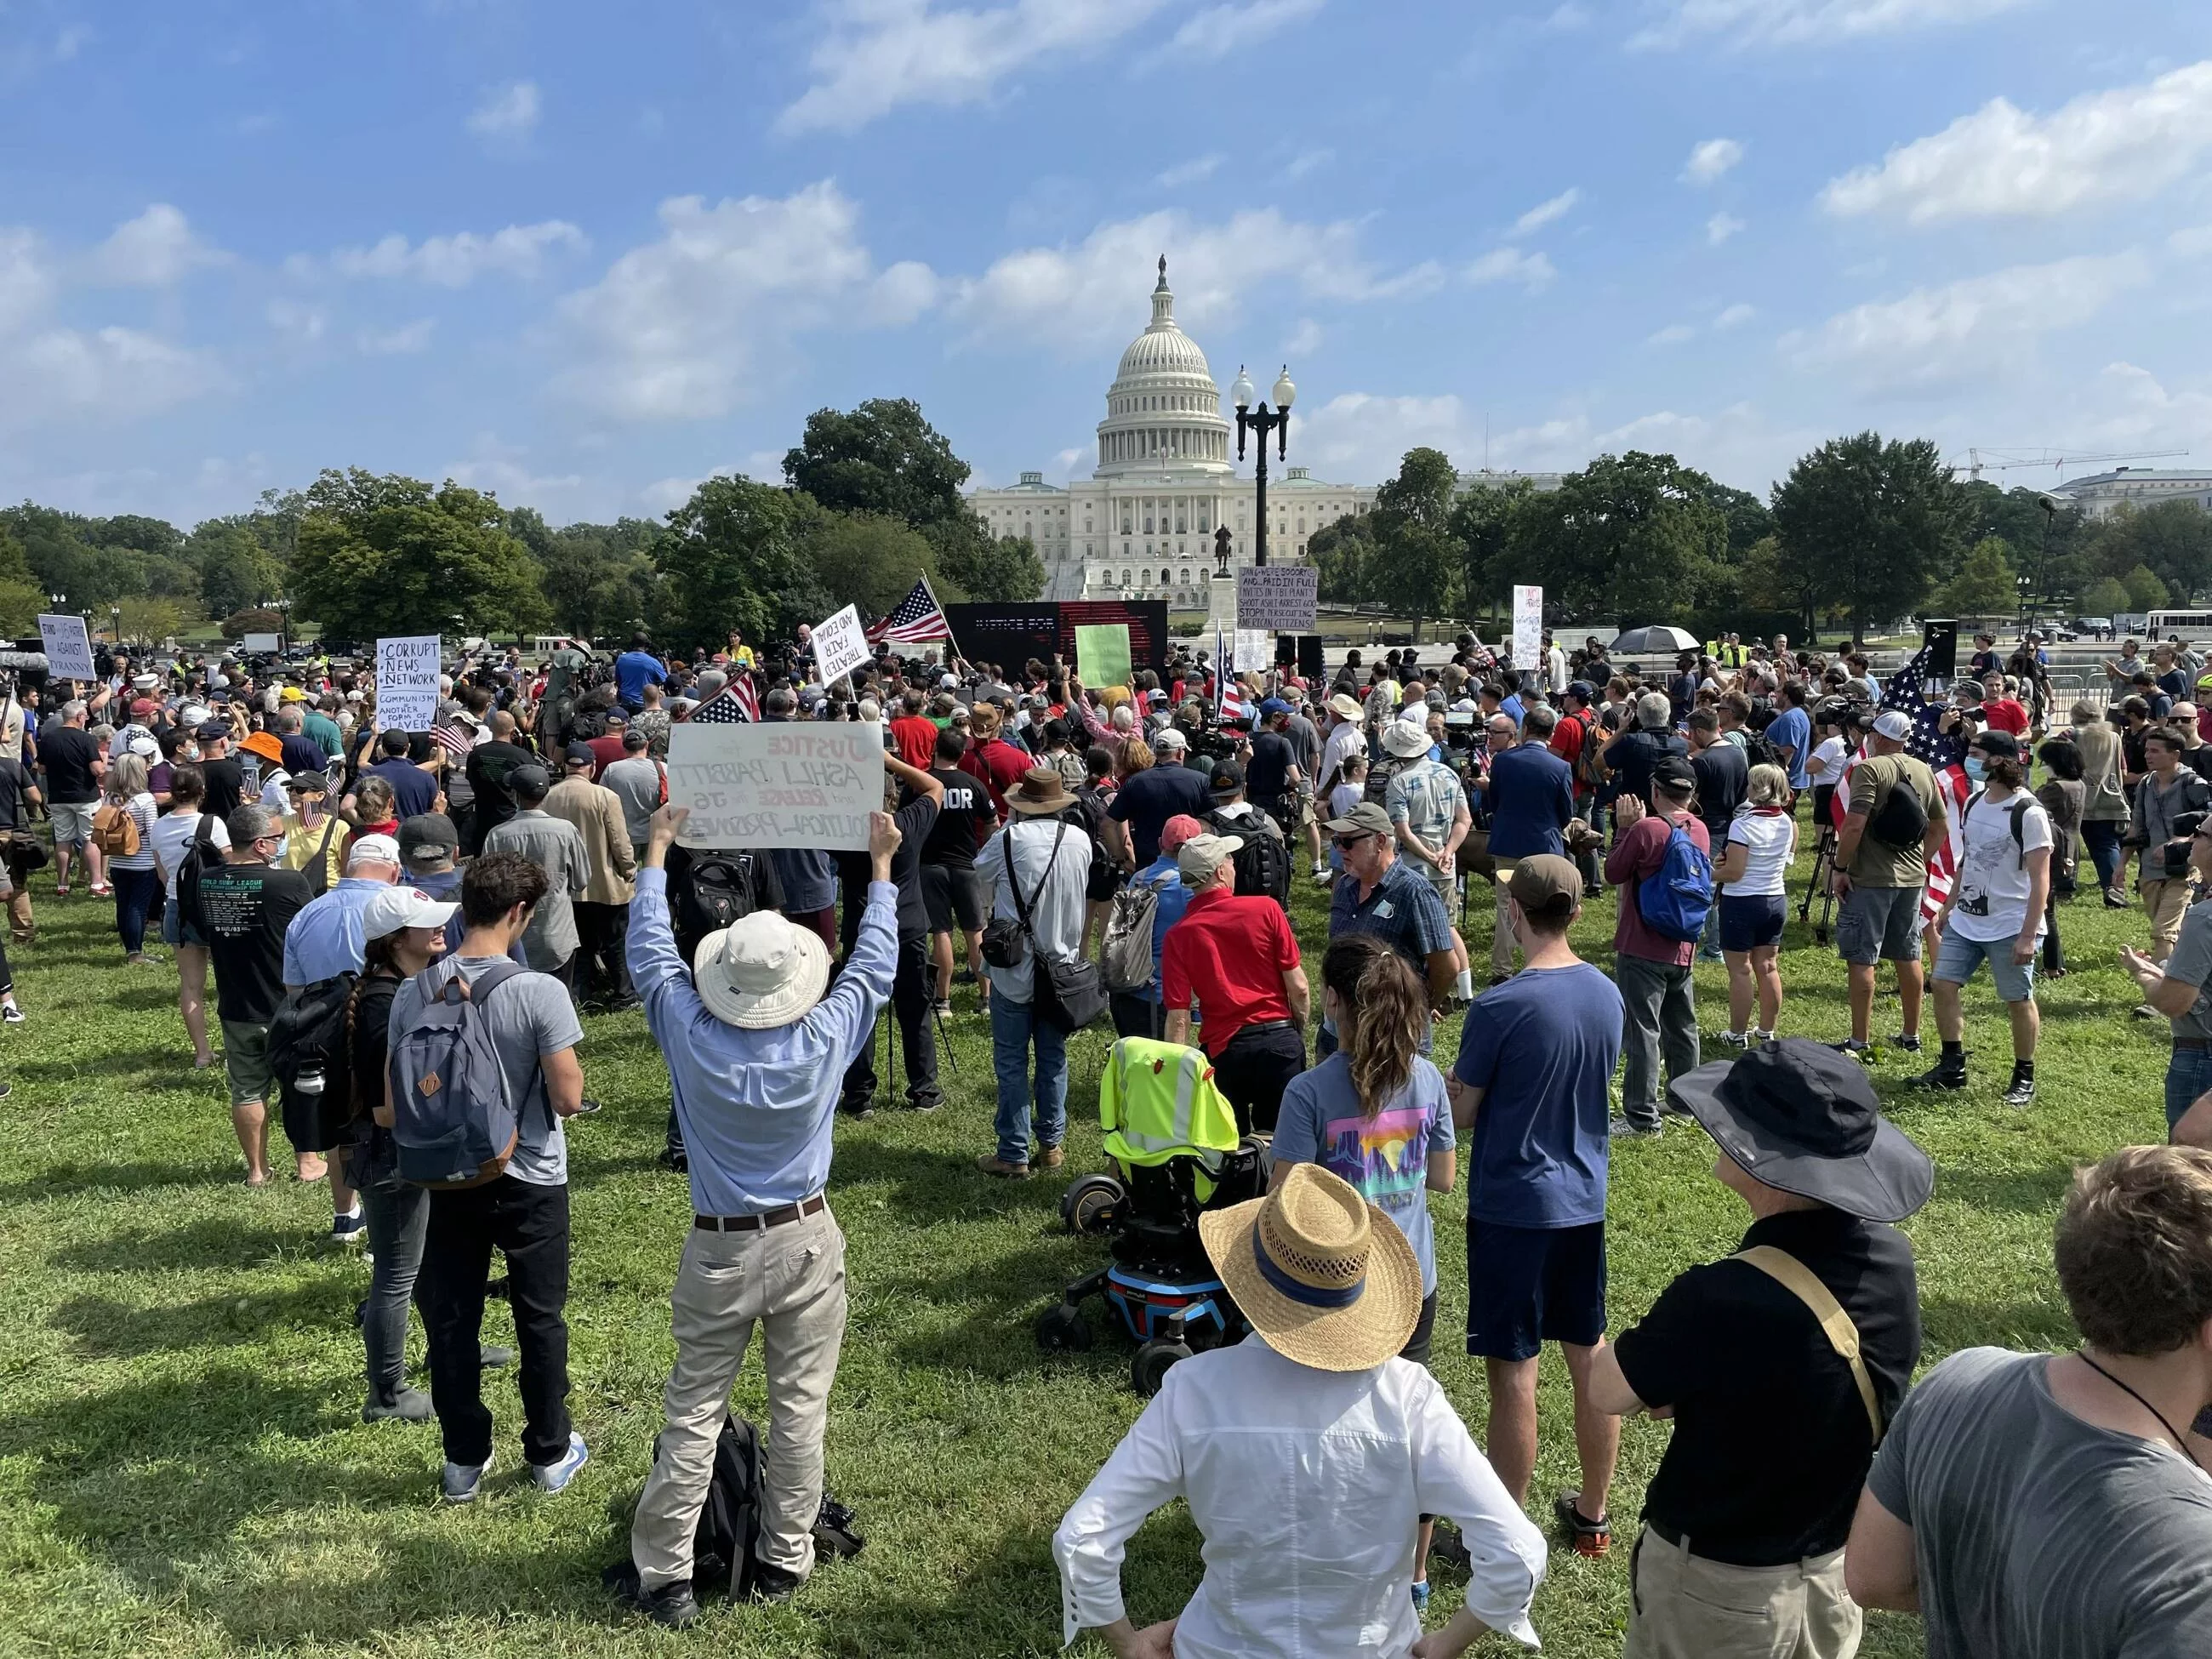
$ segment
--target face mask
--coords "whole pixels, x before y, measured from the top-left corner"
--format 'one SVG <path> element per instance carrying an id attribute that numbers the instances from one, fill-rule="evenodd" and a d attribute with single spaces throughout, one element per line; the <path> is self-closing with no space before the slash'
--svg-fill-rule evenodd
<path id="1" fill-rule="evenodd" d="M 1984 763 L 1978 757 L 1968 755 L 1964 761 L 1965 769 L 1969 779 L 1978 782 L 1984 780 L 1985 772 Z"/>

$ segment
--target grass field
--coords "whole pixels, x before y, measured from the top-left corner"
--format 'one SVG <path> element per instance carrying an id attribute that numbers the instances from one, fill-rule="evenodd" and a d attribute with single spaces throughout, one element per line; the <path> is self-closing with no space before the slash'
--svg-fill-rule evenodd
<path id="1" fill-rule="evenodd" d="M 664 1069 L 637 1014 L 587 1021 L 586 1085 L 607 1109 L 574 1126 L 573 1406 L 593 1462 L 565 1495 L 542 1498 L 519 1473 L 520 1413 L 511 1373 L 487 1380 L 501 1442 L 484 1501 L 457 1511 L 434 1504 L 440 1455 L 434 1425 L 361 1425 L 362 1352 L 352 1315 L 368 1271 L 326 1243 L 327 1194 L 282 1179 L 262 1193 L 244 1187 L 218 1077 L 192 1073 L 167 967 L 125 968 L 104 902 L 56 900 L 40 876 L 40 940 L 14 956 L 27 1024 L 0 1039 L 0 1652 L 9 1656 L 372 1654 L 397 1659 L 658 1654 L 999 1656 L 1052 1653 L 1059 1645 L 1059 1595 L 1048 1541 L 1060 1515 L 1137 1413 L 1122 1343 L 1105 1333 L 1086 1356 L 1041 1356 L 1029 1323 L 1060 1285 L 1097 1263 L 1100 1247 L 1060 1231 L 1057 1182 L 995 1184 L 969 1167 L 991 1140 L 988 1028 L 960 994 L 945 1109 L 840 1124 L 832 1199 L 850 1241 L 852 1320 L 830 1425 L 830 1480 L 872 1538 L 860 1559 L 825 1568 L 787 1608 L 714 1607 L 688 1638 L 659 1632 L 600 1594 L 598 1571 L 624 1551 L 627 1510 L 643 1479 L 670 1353 L 666 1293 L 689 1218 L 683 1184 L 654 1164 L 666 1100 Z M 1875 1068 L 1890 1109 L 1941 1164 L 1934 1200 L 1914 1221 L 1930 1362 L 1962 1345 L 2055 1346 L 2070 1334 L 2048 1263 L 2050 1221 L 2072 1164 L 2162 1133 L 2163 1028 L 2125 1018 L 2136 999 L 2114 952 L 2144 927 L 2088 896 L 2064 914 L 2078 970 L 2045 988 L 2040 1099 L 2024 1112 L 2001 1106 L 2007 1042 L 1985 978 L 1968 992 L 1976 1082 L 1967 1093 L 1915 1101 L 1900 1089 L 1913 1060 L 1892 1054 Z M 1712 1148 L 1695 1127 L 1671 1119 L 1663 1139 L 1621 1146 L 1613 1164 L 1609 1267 L 1613 1328 L 1633 1319 L 1680 1267 L 1730 1250 L 1747 1218 L 1707 1174 Z M 1547 1652 L 1573 1659 L 1619 1652 L 1629 1526 L 1668 1430 L 1630 1422 L 1613 1504 L 1624 1545 L 1600 1564 L 1558 1550 L 1534 1613 Z M 1126 1581 L 1140 1620 L 1171 1614 L 1197 1581 L 1195 1533 L 1172 1511 L 1137 1535 Z M 1486 1408 L 1480 1371 L 1444 1338 L 1465 1312 L 1459 1197 L 1436 1197 L 1443 1304 L 1437 1370 L 1478 1436 Z M 1832 1038 L 1845 1029 L 1841 966 L 1793 921 L 1784 1030 Z M 1574 1478 L 1564 1370 L 1547 1355 L 1537 1504 Z M 1090 1035 L 1073 1057 L 1070 1176 L 1097 1162 L 1096 1081 L 1105 1040 Z M 1917 1655 L 1917 1622 L 1880 1618 L 1865 1651 Z M 1613 908 L 1594 903 L 1577 941 L 1604 963 Z M 1708 1034 L 1725 1024 L 1721 970 L 1698 969 Z M 1309 949 L 1324 933 L 1318 893 L 1304 886 L 1296 909 Z M 740 1378 L 736 1404 L 763 1415 L 758 1364 Z M 1896 1030 L 1895 1001 L 1884 998 L 1876 1036 Z M 494 1304 L 486 1334 L 501 1340 L 507 1315 Z M 1456 1597 L 1439 1576 L 1437 1617 Z"/>

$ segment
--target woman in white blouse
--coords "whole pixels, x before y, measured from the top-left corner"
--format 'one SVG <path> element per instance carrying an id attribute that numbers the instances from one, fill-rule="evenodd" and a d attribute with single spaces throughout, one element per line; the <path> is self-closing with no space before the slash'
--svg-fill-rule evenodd
<path id="1" fill-rule="evenodd" d="M 1246 1659 L 1323 1653 L 1387 1659 L 1453 1659 L 1487 1629 L 1536 1646 L 1528 1609 L 1547 1561 L 1545 1540 L 1504 1488 L 1428 1370 L 1398 1356 L 1417 1323 L 1423 1299 L 1421 1268 L 1402 1231 L 1346 1182 L 1316 1164 L 1297 1164 L 1270 1195 L 1200 1218 L 1205 1249 L 1255 1332 L 1252 1339 L 1182 1361 L 1064 1519 L 1053 1543 L 1062 1580 L 1065 1640 L 1094 1627 L 1122 1659 Z M 1181 1497 L 1204 1540 L 1205 1577 L 1178 1617 L 1139 1628 L 1125 1613 L 1119 1575 L 1127 1540 L 1153 1510 Z M 1456 1521 L 1472 1559 L 1464 1607 L 1443 1627 L 1424 1635 L 1410 1595 L 1416 1518 L 1425 1512 Z"/>
<path id="2" fill-rule="evenodd" d="M 153 836 L 160 809 L 148 788 L 149 770 L 146 760 L 135 749 L 112 762 L 103 781 L 102 812 L 112 811 L 118 823 L 128 820 L 137 850 L 125 854 L 108 847 L 106 863 L 112 882 L 118 932 L 130 964 L 137 965 L 154 960 L 144 951 L 146 927 L 161 890 L 161 880 L 155 866 Z"/>

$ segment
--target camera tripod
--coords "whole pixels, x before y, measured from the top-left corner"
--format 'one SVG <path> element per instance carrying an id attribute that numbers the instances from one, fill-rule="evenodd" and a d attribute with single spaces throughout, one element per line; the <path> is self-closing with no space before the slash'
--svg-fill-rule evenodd
<path id="1" fill-rule="evenodd" d="M 1812 871 L 1797 913 L 1801 922 L 1808 921 L 1815 896 L 1820 902 L 1820 919 L 1814 927 L 1814 939 L 1822 945 L 1828 943 L 1835 900 L 1831 882 L 1834 872 L 1837 833 L 1832 826 L 1823 826 L 1819 833 Z"/>

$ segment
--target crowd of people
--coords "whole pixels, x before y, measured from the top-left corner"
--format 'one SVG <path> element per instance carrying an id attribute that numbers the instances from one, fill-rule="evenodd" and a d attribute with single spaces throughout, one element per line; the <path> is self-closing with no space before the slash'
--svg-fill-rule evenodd
<path id="1" fill-rule="evenodd" d="M 733 1381 L 759 1328 L 770 1406 L 755 1595 L 787 1599 L 815 1567 L 831 1390 L 847 1318 L 845 1243 L 828 1201 L 836 1128 L 888 1101 L 873 1038 L 890 1014 L 907 1110 L 938 1110 L 939 1033 L 963 986 L 990 1030 L 996 1110 L 976 1170 L 1018 1182 L 1066 1164 L 1072 1036 L 1087 1024 L 1197 1049 L 1241 1132 L 1267 1147 L 1267 1195 L 1206 1214 L 1202 1239 L 1253 1339 L 1180 1363 L 1056 1534 L 1068 1636 L 1091 1627 L 1126 1656 L 1363 1650 L 1447 1659 L 1491 1628 L 1528 1644 L 1547 1545 L 1525 1513 L 1536 1468 L 1539 1355 L 1558 1343 L 1571 1383 L 1578 1482 L 1540 1504 L 1574 1551 L 1607 1555 L 1622 1419 L 1647 1410 L 1675 1424 L 1634 1535 L 1631 1655 L 1851 1654 L 1865 1606 L 1922 1609 L 1942 1654 L 2182 1653 L 2212 1596 L 2198 1414 L 2212 1404 L 2211 926 L 2212 790 L 2195 654 L 2174 642 L 2108 665 L 2119 700 L 2059 709 L 2033 637 L 2005 659 L 1986 635 L 1957 684 L 1728 635 L 1656 672 L 1552 644 L 1528 667 L 1464 635 L 1432 665 L 1407 648 L 1308 681 L 1288 663 L 1230 688 L 1184 647 L 1119 686 L 1090 687 L 1057 659 L 1003 665 L 920 650 L 822 684 L 798 640 L 671 655 L 641 635 L 609 664 L 573 647 L 532 666 L 514 649 L 455 661 L 425 731 L 381 727 L 374 678 L 362 661 L 136 663 L 118 653 L 96 684 L 13 690 L 0 708 L 0 798 L 11 939 L 34 938 L 35 817 L 50 820 L 55 895 L 110 897 L 126 969 L 173 950 L 179 1017 L 198 1069 L 222 1068 L 247 1184 L 267 1184 L 273 1115 L 300 1181 L 328 1182 L 333 1241 L 374 1253 L 362 1325 L 365 1420 L 437 1421 L 444 1501 L 475 1501 L 495 1455 L 482 1370 L 516 1368 L 531 1478 L 558 1493 L 591 1457 L 568 1411 L 568 1120 L 588 1114 L 583 1015 L 640 1008 L 671 1079 L 668 1161 L 690 1188 L 662 1435 L 614 1584 L 645 1615 L 678 1628 L 698 1618 L 693 1546 Z M 2057 1270 L 2087 1346 L 2050 1363 L 1972 1349 L 1910 1386 L 1923 1346 L 1912 1249 L 1898 1225 L 1929 1199 L 1933 1164 L 1882 1115 L 1871 1079 L 1892 1050 L 1917 1054 L 1931 987 L 1939 1053 L 1914 1087 L 1969 1087 L 1965 997 L 1984 962 L 2011 1029 L 2008 1106 L 2035 1102 L 2036 975 L 2065 972 L 2059 927 L 2087 848 L 2096 902 L 2125 908 L 2130 856 L 2148 931 L 2124 963 L 2172 1034 L 2166 1148 L 2127 1150 L 2078 1176 L 2057 1231 Z M 687 849 L 665 764 L 676 725 L 705 717 L 868 723 L 882 730 L 887 793 L 866 851 Z M 1613 1143 L 1662 1134 L 1671 1114 L 1715 1141 L 1714 1176 L 1751 1213 L 1739 1251 L 1687 1270 L 1626 1324 L 1607 1304 L 1607 1188 Z M 1206 1537 L 1206 1577 L 1178 1621 L 1135 1626 L 1117 1584 L 1127 1537 L 1174 1497 Z M 1427 1370 L 1440 1305 L 1430 1194 L 1466 1190 L 1465 1341 L 1488 1384 L 1481 1447 Z M 1785 1033 L 1784 930 L 1802 844 L 1847 973 L 1847 1028 Z M 1327 890 L 1316 997 L 1290 908 L 1298 883 Z M 1463 1610 L 1425 1631 L 1431 1559 L 1466 1571 Z M 1571 931 L 1612 890 L 1610 967 L 1583 959 Z M 1726 1025 L 1702 1035 L 1698 962 L 1725 964 Z M 500 1255 L 515 1349 L 481 1340 Z M 1879 1046 L 1873 1020 L 1881 963 L 1893 971 L 1901 1031 Z M 408 1309 L 422 1310 L 429 1391 L 408 1384 Z M 24 1018 L 0 952 L 0 1018 Z M 1456 1053 L 1437 1054 L 1437 1020 L 1458 1012 Z M 1489 927 L 1486 984 L 1469 941 Z"/>

